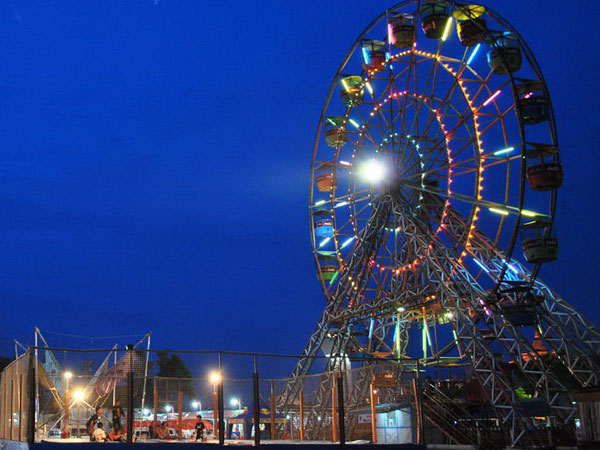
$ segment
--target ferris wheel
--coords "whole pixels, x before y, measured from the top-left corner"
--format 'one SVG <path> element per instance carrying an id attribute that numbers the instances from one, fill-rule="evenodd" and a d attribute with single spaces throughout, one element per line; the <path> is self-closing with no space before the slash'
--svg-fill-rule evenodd
<path id="1" fill-rule="evenodd" d="M 600 331 L 537 277 L 541 265 L 558 259 L 558 245 L 554 224 L 558 190 L 563 180 L 555 121 L 548 89 L 540 69 L 524 39 L 507 21 L 487 7 L 450 0 L 408 0 L 393 6 L 376 18 L 356 39 L 335 74 L 322 109 L 312 153 L 310 204 L 311 236 L 318 277 L 326 297 L 322 313 L 277 403 L 283 412 L 294 410 L 304 375 L 308 375 L 319 352 L 327 355 L 326 372 L 346 369 L 356 361 L 364 371 L 352 388 L 353 407 L 359 409 L 377 363 L 390 364 L 401 372 L 415 374 L 441 367 L 467 367 L 494 425 L 487 436 L 500 435 L 495 443 L 486 442 L 488 449 L 510 445 L 545 445 L 553 439 L 543 428 L 548 422 L 572 435 L 575 411 L 569 389 L 600 384 L 600 365 L 595 355 L 600 347 Z M 328 400 L 328 378 L 323 375 L 306 423 L 307 432 L 314 437 L 323 436 Z M 457 434 L 439 421 L 438 426 L 455 443 L 481 443 L 480 423 L 465 410 Z M 448 401 L 430 397 L 424 400 L 423 408 Z M 547 423 L 539 424 L 539 406 L 544 406 Z M 438 412 L 428 417 L 435 424 Z"/>
<path id="2" fill-rule="evenodd" d="M 524 277 L 510 259 L 523 251 L 522 260 L 530 267 L 526 282 L 532 284 L 541 264 L 558 258 L 558 243 L 552 231 L 558 189 L 563 178 L 551 101 L 538 64 L 523 38 L 501 16 L 480 5 L 464 5 L 459 3 L 406 1 L 386 11 L 371 23 L 353 44 L 335 75 L 324 104 L 313 149 L 310 201 L 313 249 L 319 278 L 328 299 L 335 292 L 336 282 L 373 224 L 373 213 L 378 203 L 395 203 L 400 213 L 390 215 L 370 260 L 369 281 L 363 281 L 362 296 L 377 296 L 425 261 L 432 249 L 443 248 L 487 290 L 499 290 L 503 282 Z M 494 251 L 481 254 L 473 240 L 475 228 L 487 234 Z M 421 223 L 416 235 L 405 231 L 415 217 Z M 452 220 L 460 221 L 465 232 L 458 233 L 451 225 Z"/>

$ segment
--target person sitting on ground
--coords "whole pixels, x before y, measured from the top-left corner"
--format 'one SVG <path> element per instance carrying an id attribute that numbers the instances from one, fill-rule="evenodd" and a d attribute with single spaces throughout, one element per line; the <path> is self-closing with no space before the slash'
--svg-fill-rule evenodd
<path id="1" fill-rule="evenodd" d="M 93 435 L 94 441 L 101 443 L 102 443 L 109 439 L 109 438 L 103 428 L 103 423 L 99 422 L 96 429 L 94 430 Z"/>
<path id="2" fill-rule="evenodd" d="M 111 441 L 120 442 L 124 442 L 124 436 L 125 436 L 122 430 L 116 430 L 113 428 L 109 434 L 109 437 Z"/>
<path id="3" fill-rule="evenodd" d="M 195 425 L 195 432 L 196 434 L 195 439 L 196 441 L 201 440 L 203 440 L 204 436 L 205 425 L 200 414 L 198 414 L 197 417 L 197 421 Z"/>

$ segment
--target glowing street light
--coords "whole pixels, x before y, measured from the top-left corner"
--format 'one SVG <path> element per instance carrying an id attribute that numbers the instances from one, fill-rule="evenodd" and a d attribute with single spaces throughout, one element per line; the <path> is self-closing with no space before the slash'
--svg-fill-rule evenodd
<path id="1" fill-rule="evenodd" d="M 85 391 L 81 389 L 79 389 L 74 391 L 73 396 L 74 401 L 78 402 L 82 402 L 85 398 Z"/>
<path id="2" fill-rule="evenodd" d="M 220 383 L 221 381 L 221 374 L 218 372 L 212 372 L 210 375 L 210 381 L 215 385 Z"/>
<path id="3" fill-rule="evenodd" d="M 359 168 L 359 174 L 362 179 L 366 182 L 370 184 L 375 184 L 379 183 L 385 179 L 386 175 L 386 168 L 384 164 L 380 161 L 374 159 L 364 162 Z"/>
<path id="4" fill-rule="evenodd" d="M 71 372 L 67 371 L 68 372 L 64 372 L 63 376 L 66 380 L 70 380 L 73 376 L 73 374 Z"/>
<path id="5" fill-rule="evenodd" d="M 238 409 L 242 409 L 241 404 L 241 399 L 239 398 L 232 398 L 230 402 L 231 406 L 238 406 Z"/>
<path id="6" fill-rule="evenodd" d="M 168 412 L 172 412 L 173 408 L 171 405 L 166 405 L 164 409 L 165 409 L 165 412 L 170 413 Z"/>

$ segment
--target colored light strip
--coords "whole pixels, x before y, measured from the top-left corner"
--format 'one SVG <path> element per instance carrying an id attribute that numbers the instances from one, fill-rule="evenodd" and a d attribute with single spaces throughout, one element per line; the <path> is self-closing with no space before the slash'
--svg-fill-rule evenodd
<path id="1" fill-rule="evenodd" d="M 492 212 L 506 216 L 509 215 L 509 212 L 505 210 L 502 210 L 497 208 L 489 207 L 491 208 L 487 208 Z"/>
<path id="2" fill-rule="evenodd" d="M 443 34 L 441 40 L 444 41 L 448 38 L 452 23 L 452 17 L 450 16 L 447 21 Z"/>
<path id="3" fill-rule="evenodd" d="M 341 202 L 335 205 L 334 208 L 337 208 L 348 205 L 348 202 L 346 201 L 342 202 Z"/>
<path id="4" fill-rule="evenodd" d="M 340 165 L 347 166 L 351 166 L 351 163 L 350 163 L 346 161 L 340 160 L 339 163 Z"/>
<path id="5" fill-rule="evenodd" d="M 387 25 L 388 31 L 388 43 L 389 45 L 393 45 L 394 44 L 393 35 L 393 28 L 391 23 L 388 23 L 388 27 Z"/>
<path id="6" fill-rule="evenodd" d="M 322 241 L 319 245 L 319 249 L 320 248 L 327 244 L 331 239 L 331 237 L 328 237 Z"/>
<path id="7" fill-rule="evenodd" d="M 493 155 L 497 156 L 512 152 L 516 148 L 512 147 L 507 147 L 507 148 L 499 150 L 493 153 Z"/>
<path id="8" fill-rule="evenodd" d="M 507 266 L 514 274 L 518 275 L 519 273 L 518 271 L 512 264 L 508 263 L 507 262 Z"/>
<path id="9" fill-rule="evenodd" d="M 355 238 L 355 236 L 352 236 L 343 243 L 340 248 L 344 248 L 350 244 Z"/>
<path id="10" fill-rule="evenodd" d="M 521 215 L 526 216 L 524 217 L 535 218 L 537 215 L 538 217 L 538 214 L 534 212 L 526 210 L 521 210 Z"/>
<path id="11" fill-rule="evenodd" d="M 372 337 L 374 329 L 374 319 L 372 318 L 370 319 L 369 332 L 368 336 L 369 340 L 372 338 Z"/>
<path id="12" fill-rule="evenodd" d="M 368 80 L 365 84 L 365 85 L 367 88 L 370 94 L 373 95 L 373 88 L 369 81 Z"/>
<path id="13" fill-rule="evenodd" d="M 336 271 L 334 274 L 334 275 L 329 283 L 330 286 L 336 279 L 339 273 L 339 271 Z"/>
<path id="14" fill-rule="evenodd" d="M 349 121 L 355 128 L 359 129 L 360 127 L 360 125 L 353 119 L 349 119 Z"/>
<path id="15" fill-rule="evenodd" d="M 478 259 L 474 258 L 473 257 L 473 261 L 483 270 L 487 273 L 489 273 L 489 269 L 484 266 Z"/>
<path id="16" fill-rule="evenodd" d="M 501 90 L 499 89 L 486 100 L 483 104 L 483 106 L 486 106 L 494 100 L 501 92 Z"/>
<path id="17" fill-rule="evenodd" d="M 423 326 L 422 333 L 422 344 L 423 358 L 426 359 L 427 357 L 427 339 L 426 330 L 425 326 Z"/>
<path id="18" fill-rule="evenodd" d="M 458 343 L 458 339 L 456 331 L 453 328 L 452 330 L 453 336 L 455 344 L 459 350 L 460 351 L 459 345 Z"/>
<path id="19" fill-rule="evenodd" d="M 473 50 L 468 60 L 467 61 L 467 65 L 470 65 L 471 63 L 474 59 L 476 55 L 480 48 L 481 44 L 477 44 L 475 48 Z"/>
<path id="20" fill-rule="evenodd" d="M 317 201 L 314 205 L 315 206 L 319 206 L 326 203 L 326 200 L 321 200 Z"/>
<path id="21" fill-rule="evenodd" d="M 365 47 L 362 47 L 362 51 L 363 57 L 365 64 L 369 64 L 369 58 L 367 53 Z"/>
<path id="22" fill-rule="evenodd" d="M 346 92 L 349 92 L 349 89 L 345 79 L 343 79 L 342 78 L 341 83 L 343 87 Z"/>

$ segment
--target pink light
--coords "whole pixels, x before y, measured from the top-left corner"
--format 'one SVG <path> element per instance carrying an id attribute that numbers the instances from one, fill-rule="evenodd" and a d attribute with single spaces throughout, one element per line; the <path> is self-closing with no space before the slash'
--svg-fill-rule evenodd
<path id="1" fill-rule="evenodd" d="M 392 24 L 388 23 L 388 43 L 391 45 L 393 45 L 395 41 L 393 38 L 393 29 Z"/>
<path id="2" fill-rule="evenodd" d="M 501 90 L 498 90 L 488 98 L 483 104 L 483 106 L 486 106 L 494 100 L 501 92 Z"/>
<path id="3" fill-rule="evenodd" d="M 529 93 L 524 96 L 524 99 L 527 99 L 531 97 L 534 93 L 532 92 Z"/>

